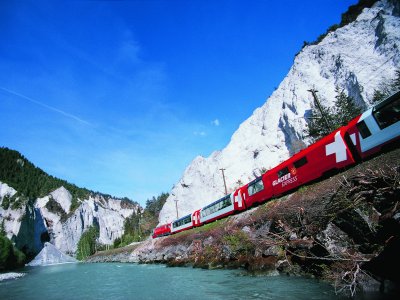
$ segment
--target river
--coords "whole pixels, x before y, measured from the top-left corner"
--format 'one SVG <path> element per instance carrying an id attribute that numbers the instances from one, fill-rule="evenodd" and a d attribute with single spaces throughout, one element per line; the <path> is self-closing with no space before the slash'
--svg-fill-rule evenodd
<path id="1" fill-rule="evenodd" d="M 115 263 L 84 264 L 80 263 L 41 267 L 33 267 L 24 269 L 25 276 L 19 279 L 0 282 L 0 299 L 124 299 L 172 299 L 176 300 L 181 299 L 283 299 L 344 299 L 335 295 L 333 288 L 329 285 L 315 280 L 298 277 L 278 276 L 248 276 L 237 270 L 208 270 L 188 268 L 169 268 L 162 265 L 146 265 Z"/>

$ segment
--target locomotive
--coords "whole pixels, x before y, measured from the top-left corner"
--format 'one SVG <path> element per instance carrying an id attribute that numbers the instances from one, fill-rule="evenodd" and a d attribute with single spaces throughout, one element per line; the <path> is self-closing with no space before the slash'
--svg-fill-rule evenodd
<path id="1" fill-rule="evenodd" d="M 358 163 L 398 143 L 400 136 L 400 90 L 398 92 L 380 102 L 352 120 L 346 125 L 337 129 L 328 135 L 271 169 L 252 181 L 238 188 L 233 192 L 191 213 L 172 222 L 155 228 L 151 237 L 155 238 L 191 229 L 242 211 L 251 207 L 282 195 L 303 185 L 344 168 Z"/>

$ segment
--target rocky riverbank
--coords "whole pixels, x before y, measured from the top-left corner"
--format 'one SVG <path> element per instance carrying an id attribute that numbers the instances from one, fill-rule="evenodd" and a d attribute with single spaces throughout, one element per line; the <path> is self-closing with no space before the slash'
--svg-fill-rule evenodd
<path id="1" fill-rule="evenodd" d="M 171 236 L 148 241 L 109 252 L 100 252 L 89 258 L 88 262 L 118 261 L 123 262 L 154 263 L 164 263 L 170 266 L 190 266 L 204 268 L 242 268 L 254 273 L 280 273 L 312 276 L 333 282 L 337 291 L 352 294 L 360 290 L 389 292 L 396 288 L 400 282 L 399 270 L 400 264 L 400 204 L 400 149 L 396 149 L 327 179 L 301 188 L 295 192 L 242 213 L 198 228 Z"/>

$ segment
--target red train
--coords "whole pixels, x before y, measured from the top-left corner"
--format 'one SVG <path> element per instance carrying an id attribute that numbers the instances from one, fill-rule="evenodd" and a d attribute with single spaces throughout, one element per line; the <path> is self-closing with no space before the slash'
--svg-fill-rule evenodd
<path id="1" fill-rule="evenodd" d="M 270 199 L 281 195 L 300 186 L 343 168 L 353 165 L 381 151 L 385 146 L 399 141 L 400 125 L 400 91 L 399 91 L 366 111 L 352 120 L 345 126 L 340 128 L 281 163 L 254 180 L 239 188 L 232 193 L 206 206 L 172 222 L 155 228 L 152 237 L 154 238 L 171 234 L 196 227 L 244 210 L 258 203 L 263 203 Z"/>

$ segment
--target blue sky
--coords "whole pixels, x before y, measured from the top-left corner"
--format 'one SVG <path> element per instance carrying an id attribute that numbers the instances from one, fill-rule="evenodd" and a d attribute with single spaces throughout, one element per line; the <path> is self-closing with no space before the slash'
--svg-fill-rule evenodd
<path id="1" fill-rule="evenodd" d="M 48 173 L 82 187 L 120 197 L 128 197 L 144 205 L 146 200 L 163 192 L 168 192 L 179 179 L 187 165 L 198 155 L 206 156 L 226 146 L 235 130 L 257 107 L 261 106 L 286 75 L 304 41 L 313 41 L 331 25 L 340 22 L 340 15 L 356 0 L 292 1 L 233 1 L 206 0 L 136 1 L 17 1 L 1 0 L 0 5 L 0 146 L 18 150 L 33 163 Z"/>

